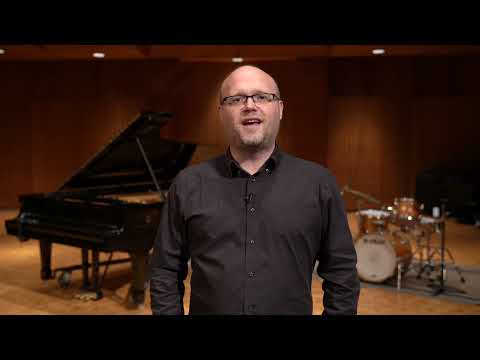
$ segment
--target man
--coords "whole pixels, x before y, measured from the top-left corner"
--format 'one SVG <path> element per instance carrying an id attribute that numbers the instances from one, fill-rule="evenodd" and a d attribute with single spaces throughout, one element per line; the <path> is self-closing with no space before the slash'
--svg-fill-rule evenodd
<path id="1" fill-rule="evenodd" d="M 171 185 L 155 244 L 152 260 L 151 303 L 153 314 L 183 314 L 184 281 L 188 272 L 188 261 L 192 262 L 190 314 L 312 314 L 313 309 L 311 291 L 312 273 L 318 259 L 317 274 L 324 279 L 324 314 L 356 314 L 360 287 L 356 269 L 356 254 L 338 189 L 333 176 L 320 165 L 294 157 L 281 151 L 275 142 L 283 112 L 283 104 L 277 84 L 271 76 L 256 67 L 243 65 L 231 73 L 224 81 L 220 90 L 219 114 L 229 145 L 226 154 L 183 170 Z"/>

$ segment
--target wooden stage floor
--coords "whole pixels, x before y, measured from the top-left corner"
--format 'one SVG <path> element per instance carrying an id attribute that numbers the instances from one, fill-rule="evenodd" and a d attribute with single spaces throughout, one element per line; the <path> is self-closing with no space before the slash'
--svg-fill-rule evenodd
<path id="1" fill-rule="evenodd" d="M 95 314 L 146 315 L 151 314 L 148 291 L 146 295 L 147 301 L 143 307 L 131 309 L 124 305 L 130 278 L 130 269 L 128 264 L 115 265 L 109 269 L 104 285 L 104 298 L 98 301 L 85 302 L 74 297 L 80 285 L 81 275 L 78 271 L 73 273 L 71 286 L 66 289 L 60 288 L 56 280 L 44 282 L 39 277 L 40 263 L 38 241 L 19 242 L 17 238 L 5 234 L 4 220 L 16 216 L 17 210 L 2 210 L 0 214 L 0 314 Z M 480 314 L 480 306 L 442 299 L 431 296 L 423 296 L 400 291 L 377 288 L 364 287 L 361 291 L 358 314 L 384 314 Z M 480 266 L 480 229 L 473 226 L 459 224 L 450 219 L 447 223 L 446 244 L 453 254 L 457 263 L 462 266 Z M 53 268 L 80 263 L 80 249 L 54 244 L 52 260 Z M 314 314 L 319 314 L 323 311 L 321 283 L 314 275 L 313 285 Z M 185 306 L 187 313 L 190 290 L 189 278 L 186 282 Z M 349 215 L 352 232 L 356 231 L 354 217 Z M 114 259 L 124 257 L 124 254 L 115 254 Z M 106 259 L 106 255 L 102 255 L 101 260 Z"/>

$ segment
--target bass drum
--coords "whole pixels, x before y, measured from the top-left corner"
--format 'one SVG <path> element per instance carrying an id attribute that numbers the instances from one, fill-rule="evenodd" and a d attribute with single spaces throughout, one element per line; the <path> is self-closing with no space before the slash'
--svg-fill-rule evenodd
<path id="1" fill-rule="evenodd" d="M 355 248 L 357 255 L 357 270 L 360 279 L 367 282 L 376 283 L 381 283 L 392 277 L 396 274 L 398 264 L 401 263 L 405 271 L 407 269 L 413 256 L 409 240 L 405 237 L 400 235 L 380 234 L 366 234 L 358 239 L 355 244 Z"/>

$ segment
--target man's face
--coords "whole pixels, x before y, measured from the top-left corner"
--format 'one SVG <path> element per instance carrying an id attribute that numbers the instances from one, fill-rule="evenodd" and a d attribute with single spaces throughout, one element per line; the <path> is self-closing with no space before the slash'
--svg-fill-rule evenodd
<path id="1" fill-rule="evenodd" d="M 281 100 L 275 100 L 264 103 L 256 102 L 251 98 L 247 98 L 246 103 L 230 104 L 221 104 L 219 108 L 220 119 L 224 127 L 228 142 L 231 145 L 243 148 L 256 149 L 267 148 L 274 145 L 276 137 L 278 133 L 283 111 L 283 104 Z M 230 75 L 224 83 L 221 96 L 223 98 L 230 96 L 243 95 L 252 95 L 264 93 L 272 93 L 277 95 L 278 90 L 272 78 L 262 71 L 258 69 L 249 67 L 239 69 Z"/>

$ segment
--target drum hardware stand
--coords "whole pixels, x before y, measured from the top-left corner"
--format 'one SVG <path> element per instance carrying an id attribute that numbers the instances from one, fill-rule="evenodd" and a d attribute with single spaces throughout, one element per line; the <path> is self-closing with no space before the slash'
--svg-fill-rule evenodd
<path id="1" fill-rule="evenodd" d="M 435 251 L 432 253 L 430 240 L 431 236 L 429 231 L 422 228 L 422 233 L 420 236 L 416 236 L 416 241 L 417 247 L 414 253 L 414 257 L 418 253 L 420 258 L 419 262 L 420 266 L 416 279 L 420 279 L 425 270 L 428 270 L 429 275 L 434 269 L 434 265 L 432 263 L 432 259 L 434 255 Z M 426 239 L 425 244 L 422 244 L 421 241 L 422 238 Z M 426 248 L 426 258 L 424 262 L 424 251 Z M 425 234 L 428 231 L 426 235 Z"/>
<path id="2" fill-rule="evenodd" d="M 445 281 L 446 283 L 446 271 L 447 273 L 445 258 L 445 253 L 448 254 L 453 264 L 455 269 L 459 275 L 462 283 L 465 283 L 466 281 L 457 265 L 455 265 L 455 262 L 451 253 L 445 246 L 445 221 L 441 222 L 443 223 L 438 224 L 440 228 L 441 235 L 440 256 L 440 275 L 438 276 L 439 284 L 428 284 L 434 290 L 433 295 L 436 296 L 440 294 L 445 292 L 446 288 Z M 460 292 L 465 293 L 465 291 L 461 290 L 455 290 Z"/>
<path id="3" fill-rule="evenodd" d="M 440 255 L 440 263 L 439 261 L 440 275 L 436 278 L 439 280 L 439 284 L 429 284 L 428 286 L 434 289 L 433 297 L 445 292 L 446 288 L 445 281 L 446 283 L 446 276 L 447 268 L 446 270 L 445 252 L 448 255 L 456 271 L 460 277 L 461 282 L 465 283 L 466 281 L 462 273 L 456 263 L 449 249 L 445 247 L 445 235 L 446 215 L 444 202 L 442 202 L 442 216 L 438 223 L 434 224 L 434 232 L 440 232 L 440 248 L 432 247 L 430 244 L 430 232 L 428 233 L 427 244 L 426 246 L 427 250 L 427 255 L 426 264 L 422 265 L 416 279 L 419 279 L 424 271 L 428 269 L 429 273 L 435 269 L 432 259 L 436 253 Z M 420 247 L 421 255 L 421 265 L 423 262 L 423 249 Z M 454 289 L 463 293 L 466 291 Z"/>
<path id="4" fill-rule="evenodd" d="M 400 261 L 397 265 L 397 291 L 400 291 L 401 289 L 401 283 L 402 277 L 403 265 Z"/>

